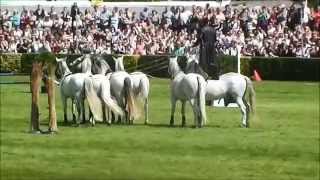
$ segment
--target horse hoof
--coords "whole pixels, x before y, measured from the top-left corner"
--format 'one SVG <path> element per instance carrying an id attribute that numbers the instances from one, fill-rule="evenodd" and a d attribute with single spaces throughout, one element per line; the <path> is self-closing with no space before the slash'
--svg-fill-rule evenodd
<path id="1" fill-rule="evenodd" d="M 39 130 L 34 130 L 30 132 L 33 134 L 41 134 L 43 133 Z"/>
<path id="2" fill-rule="evenodd" d="M 74 122 L 73 127 L 79 127 L 80 125 L 80 123 L 75 123 Z"/>
<path id="3" fill-rule="evenodd" d="M 244 128 L 249 128 L 249 126 L 245 124 L 242 124 L 241 127 Z"/>
<path id="4" fill-rule="evenodd" d="M 48 132 L 48 134 L 58 134 L 58 131 L 52 130 L 49 129 Z"/>

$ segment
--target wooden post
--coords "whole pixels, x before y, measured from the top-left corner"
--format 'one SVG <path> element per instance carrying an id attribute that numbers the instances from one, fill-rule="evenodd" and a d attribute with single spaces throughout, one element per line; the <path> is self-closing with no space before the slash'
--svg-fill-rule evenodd
<path id="1" fill-rule="evenodd" d="M 241 74 L 241 46 L 239 45 L 237 45 L 237 73 Z"/>
<path id="2" fill-rule="evenodd" d="M 49 63 L 48 68 L 48 73 L 47 86 L 48 99 L 49 109 L 49 129 L 47 129 L 51 132 L 56 132 L 58 131 L 57 124 L 56 114 L 55 103 L 55 86 L 54 82 L 55 78 L 55 70 L 56 66 L 52 63 Z"/>
<path id="3" fill-rule="evenodd" d="M 38 133 L 40 132 L 39 113 L 39 102 L 40 92 L 40 88 L 42 77 L 42 68 L 43 64 L 41 62 L 35 61 L 32 64 L 31 83 L 32 102 L 31 105 L 31 126 L 30 131 L 33 132 Z"/>

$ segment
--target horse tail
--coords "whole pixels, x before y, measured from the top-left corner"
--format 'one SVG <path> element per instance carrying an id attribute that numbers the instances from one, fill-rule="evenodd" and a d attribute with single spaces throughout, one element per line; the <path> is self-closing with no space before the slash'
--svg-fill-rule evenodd
<path id="1" fill-rule="evenodd" d="M 112 73 L 113 72 L 110 72 L 105 75 L 106 77 L 105 78 L 109 80 L 110 80 Z"/>
<path id="2" fill-rule="evenodd" d="M 103 102 L 106 106 L 108 108 L 116 114 L 123 117 L 124 113 L 120 106 L 111 98 L 110 91 L 110 85 L 108 86 L 107 82 L 103 82 L 101 85 L 101 98 Z"/>
<path id="3" fill-rule="evenodd" d="M 143 101 L 144 111 L 145 124 L 149 123 L 148 122 L 148 101 L 149 101 L 148 99 L 150 87 L 150 83 L 148 78 L 146 74 L 145 76 L 142 76 L 144 77 L 140 79 L 140 84 L 139 84 L 141 91 L 140 90 L 144 103 Z"/>
<path id="4" fill-rule="evenodd" d="M 95 120 L 103 121 L 103 115 L 102 104 L 100 99 L 98 96 L 96 91 L 94 90 L 92 81 L 91 77 L 86 77 L 84 81 L 85 96 L 87 100 L 91 111 Z"/>
<path id="5" fill-rule="evenodd" d="M 247 85 L 247 89 L 249 93 L 249 97 L 250 109 L 252 113 L 255 113 L 255 107 L 256 109 L 255 105 L 256 101 L 255 103 L 256 96 L 255 98 L 255 92 L 254 87 L 252 82 L 249 78 L 245 76 L 245 78 Z"/>
<path id="6" fill-rule="evenodd" d="M 147 98 L 149 94 L 149 87 L 150 85 L 148 77 L 145 75 L 146 76 L 142 76 L 141 80 L 140 78 L 139 87 L 139 91 L 137 92 L 141 92 L 141 94 L 142 96 Z"/>
<path id="7" fill-rule="evenodd" d="M 135 112 L 136 112 L 134 100 L 132 90 L 132 86 L 130 77 L 126 77 L 124 80 L 124 90 L 125 106 L 129 109 L 127 109 L 129 117 L 129 121 L 132 119 L 130 118 L 134 118 L 136 117 Z"/>
<path id="8" fill-rule="evenodd" d="M 203 80 L 199 78 L 201 77 L 197 77 L 198 89 L 197 93 L 198 105 L 200 112 L 200 118 L 199 118 L 201 121 L 201 125 L 206 124 L 207 119 L 206 118 L 205 100 L 205 81 L 201 81 Z"/>

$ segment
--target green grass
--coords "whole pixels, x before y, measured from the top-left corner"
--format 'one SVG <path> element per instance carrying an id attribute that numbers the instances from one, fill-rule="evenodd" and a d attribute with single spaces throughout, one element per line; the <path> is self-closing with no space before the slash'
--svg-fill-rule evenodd
<path id="1" fill-rule="evenodd" d="M 188 128 L 180 128 L 180 103 L 177 108 L 175 128 L 168 128 L 170 110 L 169 101 L 169 80 L 163 79 L 151 79 L 150 115 L 151 125 L 145 127 L 142 120 L 138 120 L 134 125 L 113 125 L 109 127 L 104 124 L 99 124 L 93 128 L 83 124 L 81 127 L 63 126 L 61 104 L 59 93 L 56 100 L 59 125 L 59 133 L 55 135 L 36 135 L 28 133 L 30 114 L 30 96 L 28 84 L 1 84 L 1 171 L 0 179 L 33 179 L 148 179 L 255 179 L 259 180 L 264 179 L 276 180 L 289 179 L 319 179 L 319 83 L 266 81 L 255 84 L 257 95 L 257 113 L 252 122 L 252 128 L 248 129 L 240 128 L 240 113 L 238 109 L 212 108 L 207 108 L 207 115 L 210 123 L 202 129 L 190 128 L 193 124 L 193 117 L 188 106 L 187 122 Z M 47 97 L 41 94 L 41 120 L 42 128 L 46 130 L 48 121 L 47 102 Z M 27 81 L 28 77 L 1 77 L 0 81 Z"/>

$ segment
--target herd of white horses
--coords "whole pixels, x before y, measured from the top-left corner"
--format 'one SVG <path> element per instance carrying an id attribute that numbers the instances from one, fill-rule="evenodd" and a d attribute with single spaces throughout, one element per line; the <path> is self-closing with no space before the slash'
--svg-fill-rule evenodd
<path id="1" fill-rule="evenodd" d="M 97 121 L 105 122 L 109 124 L 116 120 L 120 123 L 132 124 L 134 120 L 138 118 L 140 110 L 138 101 L 143 103 L 145 125 L 149 123 L 148 112 L 148 101 L 150 88 L 150 84 L 148 76 L 141 72 L 134 72 L 130 73 L 126 72 L 123 62 L 123 56 L 113 57 L 115 64 L 114 72 L 102 56 L 85 54 L 68 64 L 75 69 L 74 74 L 69 68 L 67 62 L 67 58 L 56 58 L 58 66 L 57 70 L 61 77 L 59 83 L 64 115 L 64 121 L 67 122 L 67 100 L 71 98 L 73 120 L 77 125 L 82 120 L 83 124 L 86 118 L 85 111 L 85 100 L 87 100 L 89 108 L 89 120 L 92 125 Z M 255 92 L 251 80 L 247 77 L 237 73 L 227 73 L 220 76 L 218 80 L 206 80 L 200 75 L 189 70 L 188 66 L 192 62 L 197 62 L 197 56 L 193 55 L 187 55 L 187 71 L 185 72 L 180 68 L 177 57 L 170 57 L 168 71 L 171 78 L 171 114 L 170 125 L 174 126 L 174 116 L 177 100 L 181 101 L 182 126 L 186 126 L 185 108 L 186 102 L 189 102 L 193 110 L 195 127 L 202 127 L 206 124 L 207 118 L 205 106 L 206 101 L 224 98 L 230 98 L 237 103 L 241 110 L 242 116 L 242 127 L 249 127 L 249 117 L 250 111 L 254 112 Z M 77 116 L 73 113 L 77 109 Z"/>

